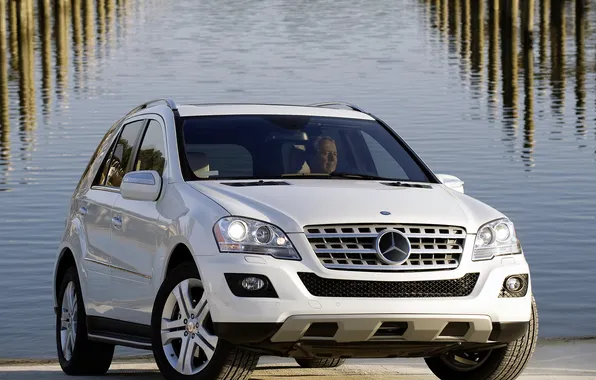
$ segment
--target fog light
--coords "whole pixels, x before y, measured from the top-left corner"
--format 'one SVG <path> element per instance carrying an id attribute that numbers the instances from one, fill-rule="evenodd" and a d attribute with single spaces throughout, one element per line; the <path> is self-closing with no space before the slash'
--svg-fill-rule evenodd
<path id="1" fill-rule="evenodd" d="M 524 284 L 522 279 L 518 277 L 514 276 L 510 277 L 506 280 L 506 286 L 507 290 L 513 292 L 517 292 L 521 290 L 523 288 Z"/>
<path id="2" fill-rule="evenodd" d="M 255 277 L 247 277 L 242 280 L 241 284 L 243 288 L 249 291 L 256 291 L 260 290 L 265 287 L 266 284 L 265 281 L 259 278 Z"/>

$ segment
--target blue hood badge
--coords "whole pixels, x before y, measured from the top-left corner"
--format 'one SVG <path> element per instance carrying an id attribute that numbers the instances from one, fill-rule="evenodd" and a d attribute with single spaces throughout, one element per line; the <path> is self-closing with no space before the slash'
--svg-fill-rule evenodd
<path id="1" fill-rule="evenodd" d="M 383 215 L 390 215 L 392 214 L 388 211 L 381 211 L 380 213 Z"/>

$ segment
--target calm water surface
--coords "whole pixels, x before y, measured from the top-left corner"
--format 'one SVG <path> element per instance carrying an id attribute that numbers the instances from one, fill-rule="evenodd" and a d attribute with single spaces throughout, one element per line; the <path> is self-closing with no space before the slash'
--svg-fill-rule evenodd
<path id="1" fill-rule="evenodd" d="M 172 97 L 180 102 L 263 102 L 306 103 L 329 100 L 354 102 L 384 119 L 409 141 L 435 171 L 457 175 L 465 181 L 467 193 L 494 206 L 513 218 L 533 270 L 534 285 L 541 312 L 541 336 L 546 337 L 596 335 L 596 94 L 596 5 L 577 6 L 575 1 L 536 1 L 532 41 L 525 36 L 527 12 L 493 8 L 495 1 L 453 0 L 352 1 L 156 0 L 142 1 L 87 0 L 23 1 L 0 5 L 0 137 L 0 357 L 53 357 L 55 352 L 51 286 L 53 264 L 69 197 L 94 148 L 107 128 L 132 107 L 154 97 Z"/>

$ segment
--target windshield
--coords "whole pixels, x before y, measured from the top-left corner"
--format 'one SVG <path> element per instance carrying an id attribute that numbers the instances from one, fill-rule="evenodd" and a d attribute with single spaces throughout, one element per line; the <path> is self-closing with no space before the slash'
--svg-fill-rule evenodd
<path id="1" fill-rule="evenodd" d="M 181 128 L 183 144 L 181 155 L 184 176 L 186 180 L 229 179 L 335 178 L 350 179 L 381 179 L 405 181 L 430 182 L 424 170 L 392 134 L 376 121 L 342 118 L 311 116 L 277 115 L 233 115 L 229 116 L 211 116 L 189 117 L 183 119 Z"/>

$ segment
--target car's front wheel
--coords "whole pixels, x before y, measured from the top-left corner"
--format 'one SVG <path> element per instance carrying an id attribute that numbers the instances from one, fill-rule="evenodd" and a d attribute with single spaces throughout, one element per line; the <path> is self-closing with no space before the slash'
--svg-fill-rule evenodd
<path id="1" fill-rule="evenodd" d="M 512 380 L 517 378 L 523 371 L 530 359 L 535 349 L 538 335 L 538 314 L 536 304 L 532 299 L 532 312 L 528 330 L 525 335 L 517 340 L 497 349 L 474 352 L 458 351 L 450 352 L 437 357 L 425 358 L 427 365 L 436 376 L 443 380 L 453 379 L 470 380 Z"/>
<path id="2" fill-rule="evenodd" d="M 58 311 L 56 317 L 56 338 L 58 358 L 62 370 L 69 375 L 101 375 L 106 373 L 111 365 L 114 349 L 113 345 L 90 341 L 88 338 L 85 320 L 86 316 L 78 275 L 75 267 L 71 267 L 66 272 L 61 281 L 58 291 Z"/>
<path id="3" fill-rule="evenodd" d="M 243 380 L 248 378 L 258 363 L 259 356 L 234 346 L 230 343 L 220 339 L 215 335 L 205 292 L 194 263 L 184 263 L 175 268 L 164 281 L 157 295 L 152 316 L 153 351 L 156 362 L 162 374 L 169 380 L 187 379 L 206 380 L 214 379 L 223 380 Z"/>

